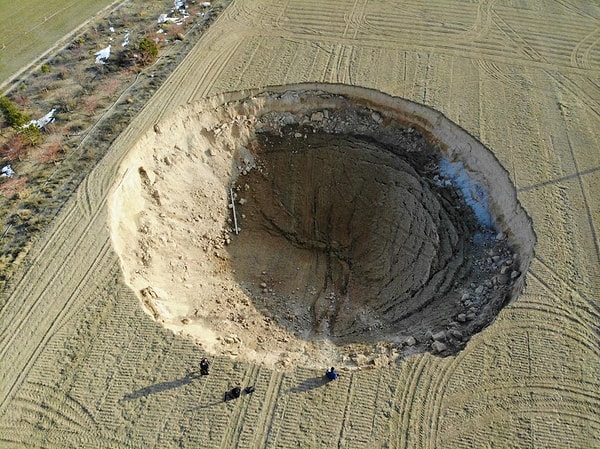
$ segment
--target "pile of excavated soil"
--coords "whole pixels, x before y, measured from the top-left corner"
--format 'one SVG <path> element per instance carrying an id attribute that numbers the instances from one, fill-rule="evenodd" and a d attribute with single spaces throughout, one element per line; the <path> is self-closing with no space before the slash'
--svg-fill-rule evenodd
<path id="1" fill-rule="evenodd" d="M 187 106 L 172 122 L 159 124 L 137 145 L 126 162 L 127 172 L 113 195 L 111 214 L 112 235 L 127 281 L 138 294 L 146 311 L 173 331 L 192 337 L 208 351 L 284 368 L 295 363 L 318 367 L 343 363 L 347 366 L 380 365 L 403 356 L 426 350 L 443 356 L 461 350 L 472 335 L 491 323 L 501 308 L 517 295 L 530 254 L 518 253 L 521 229 L 511 224 L 523 219 L 505 216 L 503 209 L 520 212 L 515 199 L 504 193 L 497 199 L 490 187 L 499 183 L 498 192 L 506 188 L 500 165 L 485 174 L 472 174 L 464 167 L 477 162 L 475 156 L 452 175 L 440 167 L 451 156 L 447 146 L 418 116 L 412 122 L 405 110 L 399 115 L 349 97 L 309 91 L 262 95 L 214 107 L 207 105 Z M 462 142 L 451 142 L 456 151 Z"/>

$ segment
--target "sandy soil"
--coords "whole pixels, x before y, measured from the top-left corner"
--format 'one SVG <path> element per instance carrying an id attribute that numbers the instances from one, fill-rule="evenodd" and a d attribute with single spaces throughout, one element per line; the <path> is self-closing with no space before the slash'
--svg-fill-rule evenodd
<path id="1" fill-rule="evenodd" d="M 280 2 L 238 0 L 231 5 L 139 114 L 65 206 L 14 277 L 0 320 L 0 440 L 5 447 L 341 447 L 345 448 L 502 447 L 596 447 L 600 445 L 599 333 L 600 245 L 598 240 L 600 163 L 597 147 L 600 52 L 597 28 L 600 10 L 591 3 L 487 2 L 371 2 Z M 324 367 L 296 362 L 285 371 L 224 355 L 211 355 L 208 349 L 163 327 L 143 310 L 136 292 L 128 284 L 132 279 L 120 257 L 108 224 L 115 185 L 141 190 L 139 164 L 129 164 L 145 145 L 150 184 L 152 155 L 173 152 L 174 147 L 159 144 L 180 132 L 184 149 L 194 147 L 195 137 L 182 131 L 197 118 L 178 116 L 182 109 L 206 110 L 205 98 L 219 94 L 303 82 L 327 82 L 366 87 L 434 108 L 482 142 L 505 169 L 507 182 L 497 188 L 495 213 L 509 229 L 525 229 L 510 213 L 515 195 L 532 222 L 537 241 L 525 278 L 525 289 L 484 331 L 473 336 L 458 354 L 442 358 L 425 352 L 366 370 L 343 369 L 335 382 L 323 383 Z M 256 386 L 255 393 L 224 403 L 222 393 L 236 383 Z M 202 378 L 194 375 L 203 356 L 210 356 L 211 374 Z M 228 180 L 214 180 L 214 192 L 226 201 L 222 187 Z M 198 170 L 195 182 L 207 184 L 211 174 Z M 473 169 L 482 174 L 489 165 L 483 158 Z M 221 231 L 226 210 L 215 216 Z M 219 100 L 208 106 L 218 109 Z"/>
<path id="2" fill-rule="evenodd" d="M 299 364 L 316 368 L 333 364 L 349 367 L 386 365 L 397 358 L 428 350 L 444 356 L 462 349 L 472 334 L 489 325 L 503 306 L 516 298 L 523 284 L 521 274 L 529 267 L 534 239 L 530 221 L 517 201 L 506 173 L 486 148 L 436 113 L 390 97 L 378 105 L 379 92 L 341 86 L 307 85 L 279 93 L 264 93 L 212 108 L 209 102 L 179 109 L 172 119 L 156 124 L 130 153 L 122 168 L 127 172 L 110 200 L 112 236 L 128 282 L 149 314 L 174 332 L 190 337 L 213 355 L 227 355 L 281 369 Z M 453 152 L 456 166 L 476 166 L 486 159 L 486 172 L 449 174 L 439 167 Z M 490 192 L 475 201 L 470 192 Z"/>

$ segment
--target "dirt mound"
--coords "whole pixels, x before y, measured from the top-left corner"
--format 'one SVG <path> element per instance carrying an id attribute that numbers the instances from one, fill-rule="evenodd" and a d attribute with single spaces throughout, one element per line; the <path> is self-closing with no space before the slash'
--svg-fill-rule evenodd
<path id="1" fill-rule="evenodd" d="M 323 367 L 333 360 L 349 365 L 380 364 L 414 352 L 429 351 L 446 356 L 461 349 L 472 335 L 490 324 L 502 307 L 517 296 L 530 260 L 534 241 L 533 232 L 505 172 L 488 149 L 433 110 L 372 91 L 344 86 L 300 86 L 270 90 L 253 96 L 242 93 L 186 107 L 170 122 L 157 124 L 133 150 L 124 165 L 125 174 L 113 196 L 111 215 L 112 236 L 128 283 L 138 292 L 147 311 L 171 329 L 194 338 L 208 350 L 284 367 L 294 362 Z"/>

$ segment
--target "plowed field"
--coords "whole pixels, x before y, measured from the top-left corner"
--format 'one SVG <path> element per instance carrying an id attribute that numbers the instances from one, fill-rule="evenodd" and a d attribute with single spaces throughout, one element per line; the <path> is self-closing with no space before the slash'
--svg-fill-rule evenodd
<path id="1" fill-rule="evenodd" d="M 600 447 L 600 238 L 600 138 L 600 7 L 589 1 L 482 1 L 304 1 L 236 0 L 227 8 L 117 140 L 36 243 L 10 283 L 6 305 L 0 313 L 0 447 L 113 448 L 337 447 L 342 448 Z M 298 362 L 280 368 L 239 357 L 238 341 L 216 343 L 216 355 L 178 329 L 174 333 L 145 312 L 137 293 L 130 288 L 110 234 L 109 217 L 113 191 L 130 180 L 131 153 L 149 133 L 165 134 L 183 129 L 195 104 L 215 95 L 246 90 L 249 96 L 268 87 L 313 82 L 365 87 L 434 108 L 484 144 L 507 171 L 521 205 L 531 219 L 537 241 L 521 295 L 501 311 L 493 323 L 470 339 L 459 353 L 445 357 L 425 353 L 396 358 L 388 363 L 340 365 L 341 378 L 327 384 L 322 380 L 325 369 Z M 236 384 L 256 387 L 254 392 L 223 403 L 223 393 Z M 211 359 L 210 376 L 196 376 L 203 356 Z"/>

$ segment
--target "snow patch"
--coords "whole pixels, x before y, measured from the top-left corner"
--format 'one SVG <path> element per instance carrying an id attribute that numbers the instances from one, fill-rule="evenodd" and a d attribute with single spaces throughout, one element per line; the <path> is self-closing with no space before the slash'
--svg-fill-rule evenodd
<path id="1" fill-rule="evenodd" d="M 130 41 L 130 31 L 127 31 L 124 37 L 124 40 L 122 44 L 122 47 L 125 47 L 129 45 Z"/>
<path id="2" fill-rule="evenodd" d="M 110 55 L 111 45 L 108 45 L 107 47 L 95 53 L 96 58 L 95 62 L 97 63 L 95 64 L 105 64 Z"/>
<path id="3" fill-rule="evenodd" d="M 446 159 L 442 158 L 439 165 L 439 177 L 438 185 L 443 186 L 453 185 L 459 188 L 463 195 L 465 201 L 472 209 L 480 224 L 491 229 L 493 226 L 493 220 L 488 207 L 488 193 L 484 187 L 470 177 L 467 170 L 462 162 L 451 162 Z"/>
<path id="4" fill-rule="evenodd" d="M 0 170 L 0 177 L 12 177 L 15 173 L 10 164 L 9 164 L 5 166 Z"/>
<path id="5" fill-rule="evenodd" d="M 56 111 L 55 107 L 52 110 L 45 115 L 39 119 L 30 121 L 27 126 L 34 125 L 41 129 L 45 127 L 46 125 L 55 121 L 54 115 Z"/>

